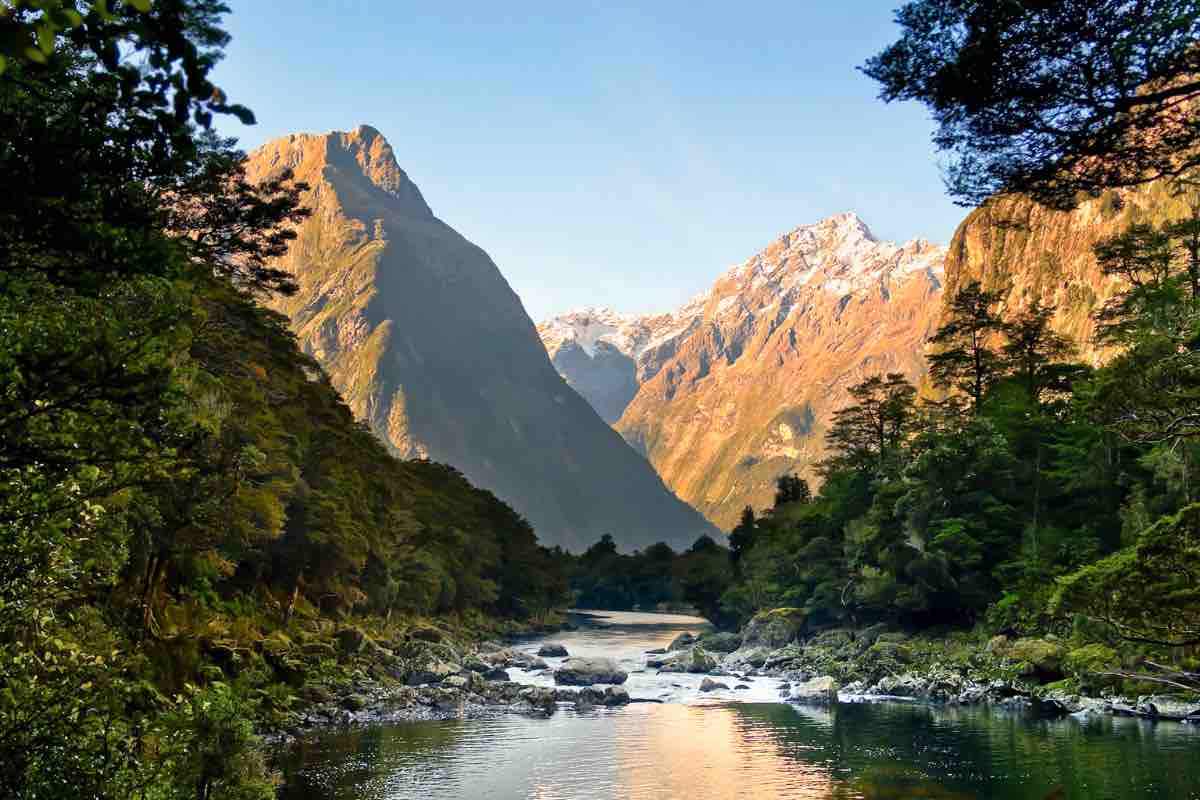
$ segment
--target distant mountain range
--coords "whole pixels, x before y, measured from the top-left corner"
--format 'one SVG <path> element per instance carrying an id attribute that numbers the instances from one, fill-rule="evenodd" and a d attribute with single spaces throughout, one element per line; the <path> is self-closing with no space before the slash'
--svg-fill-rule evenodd
<path id="1" fill-rule="evenodd" d="M 303 348 L 321 362 L 352 409 L 398 456 L 428 458 L 451 464 L 527 516 L 544 542 L 579 550 L 607 532 L 627 551 L 662 540 L 678 548 L 735 523 L 743 506 L 769 507 L 778 476 L 796 471 L 812 479 L 833 413 L 848 402 L 848 388 L 871 373 L 899 372 L 921 381 L 925 343 L 941 319 L 943 295 L 974 279 L 1002 295 L 999 312 L 1008 317 L 1037 298 L 1058 308 L 1054 326 L 1077 341 L 1088 361 L 1104 358 L 1091 341 L 1092 313 L 1119 287 L 1095 266 L 1091 245 L 1137 219 L 1175 218 L 1187 213 L 1165 185 L 1153 184 L 1085 201 L 1075 212 L 1053 212 L 1022 198 L 997 198 L 965 218 L 948 249 L 919 239 L 902 244 L 879 241 L 853 212 L 794 229 L 717 279 L 710 290 L 666 314 L 633 315 L 602 308 L 579 309 L 534 325 L 488 255 L 436 218 L 380 133 L 365 126 L 350 132 L 283 137 L 254 151 L 248 164 L 251 179 L 267 178 L 288 167 L 311 186 L 304 199 L 314 212 L 281 265 L 297 275 L 300 293 L 270 302 L 289 318 Z"/>
<path id="2" fill-rule="evenodd" d="M 303 349 L 320 362 L 351 408 L 399 457 L 432 459 L 454 465 L 476 485 L 489 489 L 530 520 L 542 542 L 578 551 L 609 532 L 626 551 L 662 540 L 679 549 L 716 530 L 699 514 L 671 493 L 653 470 L 555 371 L 521 302 L 486 253 L 434 216 L 418 188 L 398 165 L 391 147 L 378 131 L 365 125 L 349 132 L 293 135 L 264 144 L 249 156 L 248 177 L 257 181 L 290 169 L 310 187 L 303 200 L 314 213 L 299 226 L 297 241 L 278 265 L 294 274 L 301 289 L 295 296 L 270 300 L 270 304 L 288 317 Z"/>
<path id="3" fill-rule="evenodd" d="M 718 525 L 729 530 L 746 504 L 761 509 L 770 505 L 777 477 L 794 471 L 812 477 L 814 464 L 824 455 L 824 436 L 833 412 L 848 402 L 847 389 L 870 373 L 901 372 L 918 381 L 924 371 L 923 349 L 939 318 L 946 249 L 920 239 L 901 245 L 878 241 L 858 216 L 848 213 L 794 229 L 756 255 L 722 275 L 707 292 L 668 314 L 633 316 L 599 308 L 574 311 L 542 323 L 537 329 L 556 368 L 627 440 L 647 456 L 672 489 Z"/>

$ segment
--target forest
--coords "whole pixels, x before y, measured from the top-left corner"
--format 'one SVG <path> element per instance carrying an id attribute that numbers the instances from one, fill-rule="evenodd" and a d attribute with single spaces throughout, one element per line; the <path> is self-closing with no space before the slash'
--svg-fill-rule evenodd
<path id="1" fill-rule="evenodd" d="M 243 155 L 211 128 L 219 114 L 253 121 L 252 111 L 230 102 L 207 78 L 227 39 L 218 24 L 224 5 L 206 0 L 159 0 L 154 3 L 24 4 L 21 13 L 0 15 L 6 46 L 0 90 L 0 264 L 0 699 L 0 795 L 7 797 L 269 798 L 275 791 L 255 731 L 296 702 L 306 682 L 346 668 L 334 645 L 347 629 L 384 637 L 431 616 L 470 628 L 545 618 L 564 603 L 565 576 L 520 515 L 446 465 L 396 460 L 350 413 L 314 361 L 299 351 L 284 319 L 255 302 L 263 293 L 295 291 L 287 275 L 267 265 L 295 236 L 288 227 L 304 217 L 295 182 L 249 185 L 242 172 Z"/>

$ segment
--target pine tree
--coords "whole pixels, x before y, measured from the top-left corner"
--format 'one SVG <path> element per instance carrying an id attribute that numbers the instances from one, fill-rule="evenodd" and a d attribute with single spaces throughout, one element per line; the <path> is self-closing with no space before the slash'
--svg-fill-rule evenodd
<path id="1" fill-rule="evenodd" d="M 955 389 L 970 397 L 973 412 L 978 414 L 986 394 L 1000 367 L 1000 357 L 991 346 L 991 339 L 1004 328 L 1002 322 L 992 310 L 1000 294 L 983 290 L 978 282 L 972 282 L 954 295 L 947 305 L 948 319 L 929 340 L 935 351 L 928 358 L 930 375 L 936 387 Z"/>
<path id="2" fill-rule="evenodd" d="M 735 568 L 739 568 L 740 563 L 744 556 L 754 546 L 757 522 L 756 516 L 752 507 L 747 505 L 743 510 L 739 523 L 730 533 L 729 538 L 731 561 Z"/>
<path id="3" fill-rule="evenodd" d="M 1006 371 L 1020 382 L 1031 403 L 1038 404 L 1046 390 L 1069 391 L 1069 377 L 1079 373 L 1078 367 L 1063 363 L 1075 354 L 1075 347 L 1069 340 L 1056 332 L 1050 326 L 1056 310 L 1053 306 L 1042 306 L 1040 299 L 1034 301 L 1028 309 L 1002 326 L 1007 341 L 1001 351 L 1002 363 Z"/>

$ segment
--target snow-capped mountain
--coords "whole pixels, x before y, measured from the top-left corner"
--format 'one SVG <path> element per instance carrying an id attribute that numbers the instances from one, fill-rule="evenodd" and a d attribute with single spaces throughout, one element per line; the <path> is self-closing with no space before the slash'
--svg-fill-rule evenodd
<path id="1" fill-rule="evenodd" d="M 756 255 L 722 274 L 708 291 L 668 314 L 632 316 L 601 308 L 572 312 L 542 323 L 538 330 L 556 367 L 565 378 L 651 460 L 670 487 L 721 526 L 729 529 L 744 505 L 769 506 L 776 477 L 792 470 L 807 474 L 824 453 L 824 431 L 833 412 L 847 402 L 846 388 L 874 372 L 903 372 L 917 379 L 925 367 L 921 353 L 938 314 L 946 249 L 918 239 L 902 245 L 877 240 L 857 214 L 845 213 L 789 231 Z"/>

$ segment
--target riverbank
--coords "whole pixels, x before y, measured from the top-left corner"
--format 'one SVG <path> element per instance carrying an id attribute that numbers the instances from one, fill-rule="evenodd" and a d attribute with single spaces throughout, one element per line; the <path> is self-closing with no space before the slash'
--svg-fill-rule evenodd
<path id="1" fill-rule="evenodd" d="M 290 713 L 271 738 L 288 740 L 325 727 L 436 720 L 493 718 L 506 715 L 549 716 L 564 702 L 577 708 L 622 706 L 632 702 L 776 702 L 804 705 L 893 701 L 951 706 L 983 706 L 1051 715 L 1121 715 L 1200 724 L 1200 699 L 1145 691 L 1128 692 L 1129 685 L 1096 676 L 1097 659 L 1105 656 L 1095 648 L 1072 648 L 1052 638 L 992 638 L 984 643 L 962 631 L 941 637 L 915 636 L 881 627 L 831 630 L 805 637 L 786 609 L 759 615 L 739 633 L 713 631 L 702 623 L 682 634 L 672 628 L 678 617 L 639 615 L 639 630 L 653 632 L 655 647 L 616 649 L 628 632 L 607 627 L 603 614 L 579 614 L 551 625 L 504 630 L 502 639 L 484 639 L 474 630 L 449 631 L 430 625 L 414 627 L 392 641 L 381 642 L 343 632 L 341 646 L 352 651 L 338 679 L 305 686 L 306 704 Z M 615 680 L 596 672 L 568 686 L 561 673 L 570 664 L 590 661 L 621 673 Z M 575 636 L 585 647 L 568 651 L 555 642 Z"/>
<path id="2" fill-rule="evenodd" d="M 389 638 L 374 638 L 359 628 L 347 627 L 335 638 L 340 658 L 336 669 L 326 670 L 323 678 L 305 683 L 300 703 L 272 722 L 267 733 L 269 740 L 285 742 L 324 727 L 457 719 L 480 719 L 512 714 L 543 716 L 553 713 L 559 703 L 568 702 L 582 708 L 594 706 L 614 707 L 636 702 L 620 687 L 535 686 L 530 677 L 543 676 L 553 681 L 553 669 L 541 656 L 517 648 L 520 643 L 594 623 L 599 618 L 593 614 L 572 612 L 542 624 L 471 626 L 439 626 L 430 622 L 413 626 Z M 511 679 L 515 671 L 525 680 Z"/>
<path id="3" fill-rule="evenodd" d="M 739 634 L 713 634 L 687 644 L 678 652 L 656 657 L 667 661 L 684 659 L 699 663 L 717 662 L 713 674 L 772 677 L 787 682 L 781 689 L 782 700 L 799 703 L 865 702 L 875 700 L 916 701 L 963 706 L 984 705 L 1033 710 L 1050 714 L 1112 714 L 1200 724 L 1200 696 L 1162 693 L 1157 685 L 1108 675 L 1115 653 L 1097 644 L 1074 647 L 1054 637 L 1021 637 L 995 636 L 983 642 L 969 633 L 951 633 L 940 637 L 916 636 L 879 626 L 858 630 L 836 629 L 805 637 L 800 634 L 800 615 L 786 608 L 759 614 Z"/>
<path id="4" fill-rule="evenodd" d="M 701 619 L 624 612 L 601 613 L 572 629 L 519 639 L 513 644 L 481 641 L 463 660 L 492 651 L 491 661 L 509 660 L 509 682 L 487 681 L 483 690 L 453 689 L 463 675 L 449 675 L 436 684 L 395 689 L 368 697 L 369 706 L 314 726 L 274 754 L 283 781 L 281 800 L 413 797 L 525 799 L 534 796 L 587 799 L 681 797 L 716 800 L 738 797 L 987 797 L 1008 800 L 1041 800 L 1064 786 L 1058 797 L 1107 797 L 1113 800 L 1168 800 L 1188 796 L 1195 783 L 1200 726 L 1157 723 L 1108 715 L 1050 717 L 979 704 L 968 706 L 913 698 L 900 702 L 858 702 L 843 690 L 836 705 L 781 697 L 785 680 L 747 672 L 775 672 L 775 667 L 743 669 L 740 678 L 674 669 L 716 670 L 743 646 L 742 634 L 716 633 Z M 601 697 L 619 695 L 618 688 L 643 705 L 604 707 Z M 627 675 L 619 687 L 600 683 L 614 667 Z M 590 684 L 577 687 L 560 683 L 564 669 Z M 904 644 L 920 650 L 919 639 Z M 805 649 L 811 641 L 789 643 Z"/>

